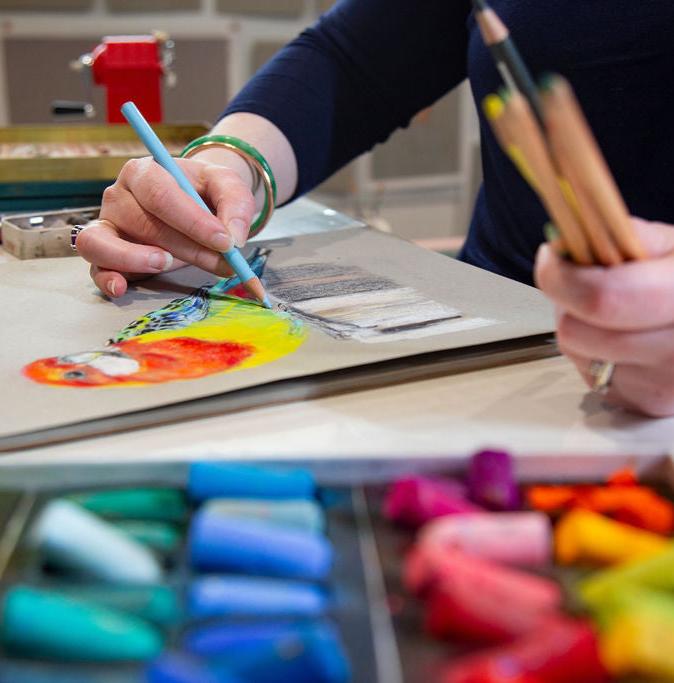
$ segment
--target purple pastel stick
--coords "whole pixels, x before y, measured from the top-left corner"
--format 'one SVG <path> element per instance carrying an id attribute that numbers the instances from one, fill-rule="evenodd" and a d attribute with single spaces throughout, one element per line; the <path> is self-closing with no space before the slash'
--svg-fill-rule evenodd
<path id="1" fill-rule="evenodd" d="M 521 508 L 521 499 L 519 489 L 515 477 L 513 460 L 509 453 L 500 451 L 485 450 L 474 455 L 470 463 L 467 479 L 469 496 L 472 501 L 489 509 L 499 511 L 513 511 Z"/>
<path id="2" fill-rule="evenodd" d="M 384 516 L 391 521 L 413 528 L 418 528 L 430 520 L 447 515 L 459 514 L 482 511 L 481 509 L 469 501 L 466 496 L 466 489 L 464 485 L 454 480 L 435 477 L 412 476 L 396 481 L 389 487 L 384 504 Z"/>

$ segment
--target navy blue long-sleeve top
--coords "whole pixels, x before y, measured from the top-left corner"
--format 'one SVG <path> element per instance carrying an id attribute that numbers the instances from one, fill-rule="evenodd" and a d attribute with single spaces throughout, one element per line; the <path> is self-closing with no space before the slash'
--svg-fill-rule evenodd
<path id="1" fill-rule="evenodd" d="M 408 125 L 412 117 L 468 77 L 477 103 L 502 84 L 476 25 L 469 0 L 342 0 L 261 69 L 227 108 L 225 114 L 242 111 L 253 112 L 270 119 L 288 137 L 298 160 L 299 176 L 296 196 L 308 191 L 352 159 L 387 139 L 394 130 Z M 555 71 L 569 78 L 633 215 L 674 224 L 674 1 L 665 0 L 490 0 L 491 5 L 505 22 L 534 75 Z M 530 284 L 534 258 L 547 217 L 540 203 L 502 151 L 480 113 L 484 181 L 478 197 L 462 260 Z"/>

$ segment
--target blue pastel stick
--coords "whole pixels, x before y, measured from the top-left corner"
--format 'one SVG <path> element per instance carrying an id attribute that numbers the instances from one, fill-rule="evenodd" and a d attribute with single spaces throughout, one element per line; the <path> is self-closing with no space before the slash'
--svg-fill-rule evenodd
<path id="1" fill-rule="evenodd" d="M 326 578 L 331 568 L 333 554 L 331 545 L 325 537 L 309 532 L 285 528 L 257 520 L 225 517 L 198 510 L 193 517 L 189 535 L 189 556 L 193 567 L 199 570 L 215 572 L 236 572 L 262 576 L 320 580 Z"/>
<path id="2" fill-rule="evenodd" d="M 307 469 L 275 469 L 251 465 L 211 462 L 197 462 L 190 465 L 187 488 L 189 497 L 196 502 L 216 498 L 300 499 L 302 498 L 314 498 L 316 485 L 313 475 Z"/>
<path id="3" fill-rule="evenodd" d="M 235 662 L 246 661 L 258 650 L 272 645 L 280 640 L 286 640 L 292 638 L 300 638 L 306 626 L 305 622 L 288 620 L 267 621 L 235 622 L 230 621 L 210 623 L 190 630 L 182 637 L 182 649 L 196 656 L 209 657 L 220 655 Z"/>
<path id="4" fill-rule="evenodd" d="M 214 659 L 211 671 L 216 671 L 221 667 L 229 673 L 239 676 L 244 680 L 259 683 L 347 683 L 351 678 L 349 665 L 339 638 L 333 627 L 327 622 L 290 624 L 229 625 L 220 627 L 219 633 L 214 626 L 209 636 L 203 628 L 200 636 L 193 635 L 186 638 L 185 644 L 188 650 Z"/>
<path id="5" fill-rule="evenodd" d="M 225 665 L 216 666 L 210 665 L 203 661 L 180 653 L 165 653 L 147 667 L 145 678 L 146 683 L 245 683 L 242 679 L 237 678 L 227 670 Z"/>
<path id="6" fill-rule="evenodd" d="M 325 514 L 317 501 L 308 499 L 291 499 L 277 500 L 246 498 L 216 498 L 206 501 L 203 507 L 210 512 L 221 516 L 232 517 L 252 518 L 290 528 L 294 528 L 315 533 L 323 533 L 325 529 Z"/>
<path id="7" fill-rule="evenodd" d="M 187 610 L 190 618 L 197 619 L 220 616 L 225 617 L 236 617 L 240 616 L 253 617 L 315 617 L 324 614 L 328 608 L 328 598 L 326 593 L 321 587 L 307 583 L 255 577 L 223 576 L 205 576 L 193 581 L 187 592 Z"/>
<path id="8" fill-rule="evenodd" d="M 134 103 L 129 101 L 121 107 L 121 112 L 155 160 L 160 165 L 174 178 L 182 190 L 193 199 L 196 203 L 210 214 L 212 212 L 199 194 L 195 190 L 182 170 L 175 161 Z M 227 251 L 222 254 L 244 285 L 252 280 L 255 282 L 259 280 L 237 248 L 233 246 Z M 262 303 L 267 308 L 271 308 L 271 304 L 267 295 L 263 293 Z"/>

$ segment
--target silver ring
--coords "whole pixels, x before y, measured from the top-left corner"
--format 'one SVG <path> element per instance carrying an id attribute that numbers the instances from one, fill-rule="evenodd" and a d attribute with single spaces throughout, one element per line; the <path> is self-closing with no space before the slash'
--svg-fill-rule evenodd
<path id="1" fill-rule="evenodd" d="M 605 395 L 610 388 L 616 365 L 612 362 L 600 360 L 592 360 L 590 364 L 589 371 L 590 375 L 594 378 L 594 382 L 592 388 L 593 391 L 601 395 Z"/>
<path id="2" fill-rule="evenodd" d="M 76 225 L 71 227 L 70 234 L 70 243 L 71 249 L 75 252 L 77 252 L 77 248 L 76 243 L 78 235 L 93 224 L 92 222 L 82 225 Z"/>
<path id="3" fill-rule="evenodd" d="M 79 234 L 85 230 L 98 224 L 104 223 L 115 229 L 114 223 L 106 219 L 96 218 L 83 225 L 76 225 L 71 227 L 70 234 L 70 246 L 73 251 L 77 252 L 76 242 Z"/>

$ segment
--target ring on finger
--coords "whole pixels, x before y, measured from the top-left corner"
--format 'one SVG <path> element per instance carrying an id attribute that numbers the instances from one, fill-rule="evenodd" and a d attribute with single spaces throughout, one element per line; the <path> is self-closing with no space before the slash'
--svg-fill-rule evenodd
<path id="1" fill-rule="evenodd" d="M 103 223 L 115 229 L 114 223 L 106 219 L 94 219 L 83 225 L 75 225 L 71 227 L 70 234 L 70 246 L 73 251 L 77 252 L 77 248 L 76 244 L 79 234 L 85 230 L 97 224 Z"/>
<path id="2" fill-rule="evenodd" d="M 592 390 L 600 395 L 606 395 L 610 388 L 615 370 L 616 365 L 612 362 L 597 359 L 590 362 L 589 372 L 594 380 Z"/>

